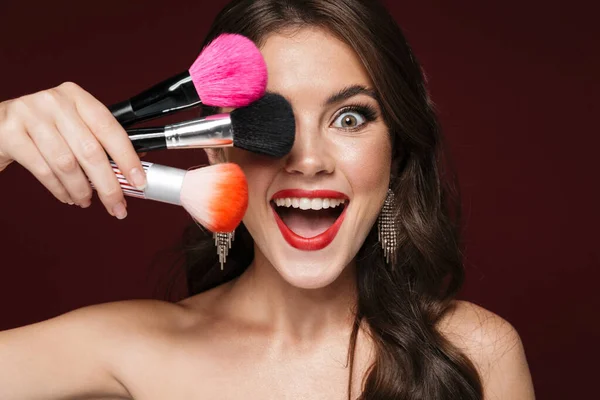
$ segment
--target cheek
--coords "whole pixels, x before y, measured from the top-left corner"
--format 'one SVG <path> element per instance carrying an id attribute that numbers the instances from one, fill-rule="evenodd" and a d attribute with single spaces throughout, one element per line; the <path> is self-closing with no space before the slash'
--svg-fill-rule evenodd
<path id="1" fill-rule="evenodd" d="M 233 148 L 227 148 L 225 152 L 226 158 L 228 162 L 232 162 L 238 164 L 241 168 L 246 176 L 248 182 L 249 198 L 249 211 L 255 208 L 258 202 L 264 202 L 266 192 L 273 179 L 276 174 L 279 167 L 277 161 L 265 156 L 260 156 L 244 150 Z"/>
<path id="2" fill-rule="evenodd" d="M 337 160 L 338 166 L 343 170 L 350 184 L 355 195 L 359 195 L 364 192 L 377 189 L 384 186 L 386 190 L 389 180 L 391 161 L 391 145 L 386 133 L 382 131 L 381 135 L 371 135 L 358 138 L 354 140 L 346 140 L 340 143 L 335 147 L 338 149 Z"/>

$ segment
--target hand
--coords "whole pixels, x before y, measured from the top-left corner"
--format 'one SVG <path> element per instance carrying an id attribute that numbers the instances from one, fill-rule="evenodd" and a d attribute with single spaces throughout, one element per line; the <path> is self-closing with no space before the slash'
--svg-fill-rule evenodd
<path id="1" fill-rule="evenodd" d="M 61 202 L 80 205 L 84 209 L 91 204 L 92 190 L 89 181 L 93 183 L 103 204 L 111 215 L 121 219 L 126 217 L 126 202 L 121 188 L 109 163 L 108 154 L 119 167 L 129 182 L 140 189 L 146 185 L 146 179 L 140 160 L 124 130 L 106 107 L 86 91 L 73 83 L 64 83 L 57 87 L 0 103 L 0 171 L 6 168 L 13 160 L 25 167 Z"/>

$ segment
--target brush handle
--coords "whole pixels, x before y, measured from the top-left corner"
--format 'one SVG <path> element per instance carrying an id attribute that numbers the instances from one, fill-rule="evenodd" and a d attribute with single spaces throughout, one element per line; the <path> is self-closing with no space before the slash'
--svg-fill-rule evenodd
<path id="1" fill-rule="evenodd" d="M 234 134 L 231 119 L 229 114 L 219 114 L 211 116 L 182 122 L 161 127 L 151 127 L 145 128 L 127 129 L 127 133 L 137 152 L 144 152 L 165 149 L 200 148 L 230 147 L 234 145 Z"/>
<path id="2" fill-rule="evenodd" d="M 111 160 L 111 166 L 116 176 L 125 195 L 140 198 L 153 200 L 176 205 L 181 205 L 180 195 L 183 184 L 184 178 L 187 172 L 186 170 L 175 168 L 153 163 L 142 161 L 142 166 L 146 174 L 147 180 L 147 187 L 143 190 L 137 189 L 129 183 L 116 164 Z"/>
<path id="3" fill-rule="evenodd" d="M 128 129 L 127 132 L 136 152 L 140 153 L 145 152 L 166 149 L 167 147 L 167 141 L 165 135 L 165 127 L 150 127 L 144 128 Z"/>
<path id="4" fill-rule="evenodd" d="M 179 74 L 165 80 L 129 99 L 113 105 L 109 108 L 114 117 L 124 126 L 161 116 L 200 104 L 201 100 L 192 81 L 192 79 L 188 71 Z"/>

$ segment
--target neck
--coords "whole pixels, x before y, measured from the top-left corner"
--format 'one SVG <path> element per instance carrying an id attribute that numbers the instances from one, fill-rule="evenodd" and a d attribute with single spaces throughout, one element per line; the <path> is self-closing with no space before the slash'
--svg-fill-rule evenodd
<path id="1" fill-rule="evenodd" d="M 255 259 L 245 272 L 231 284 L 229 293 L 236 308 L 233 312 L 245 319 L 249 318 L 281 335 L 300 341 L 311 340 L 328 334 L 333 330 L 340 332 L 340 327 L 347 328 L 354 322 L 354 311 L 357 299 L 355 262 L 348 265 L 336 280 L 326 287 L 317 289 L 304 289 L 293 286 L 283 279 L 279 273 L 262 254 L 259 250 L 255 248 Z M 343 333 L 348 329 L 342 329 Z"/>

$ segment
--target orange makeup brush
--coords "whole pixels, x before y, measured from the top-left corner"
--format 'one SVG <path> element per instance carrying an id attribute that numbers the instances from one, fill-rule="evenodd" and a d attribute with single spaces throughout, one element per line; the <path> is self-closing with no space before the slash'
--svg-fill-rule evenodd
<path id="1" fill-rule="evenodd" d="M 246 178 L 240 167 L 233 163 L 222 163 L 190 170 L 185 170 L 147 162 L 141 162 L 147 177 L 147 187 L 143 190 L 139 190 L 129 184 L 115 163 L 111 162 L 112 167 L 126 196 L 153 200 L 182 206 L 197 222 L 212 232 L 232 232 L 240 223 L 248 206 L 248 188 Z"/>

